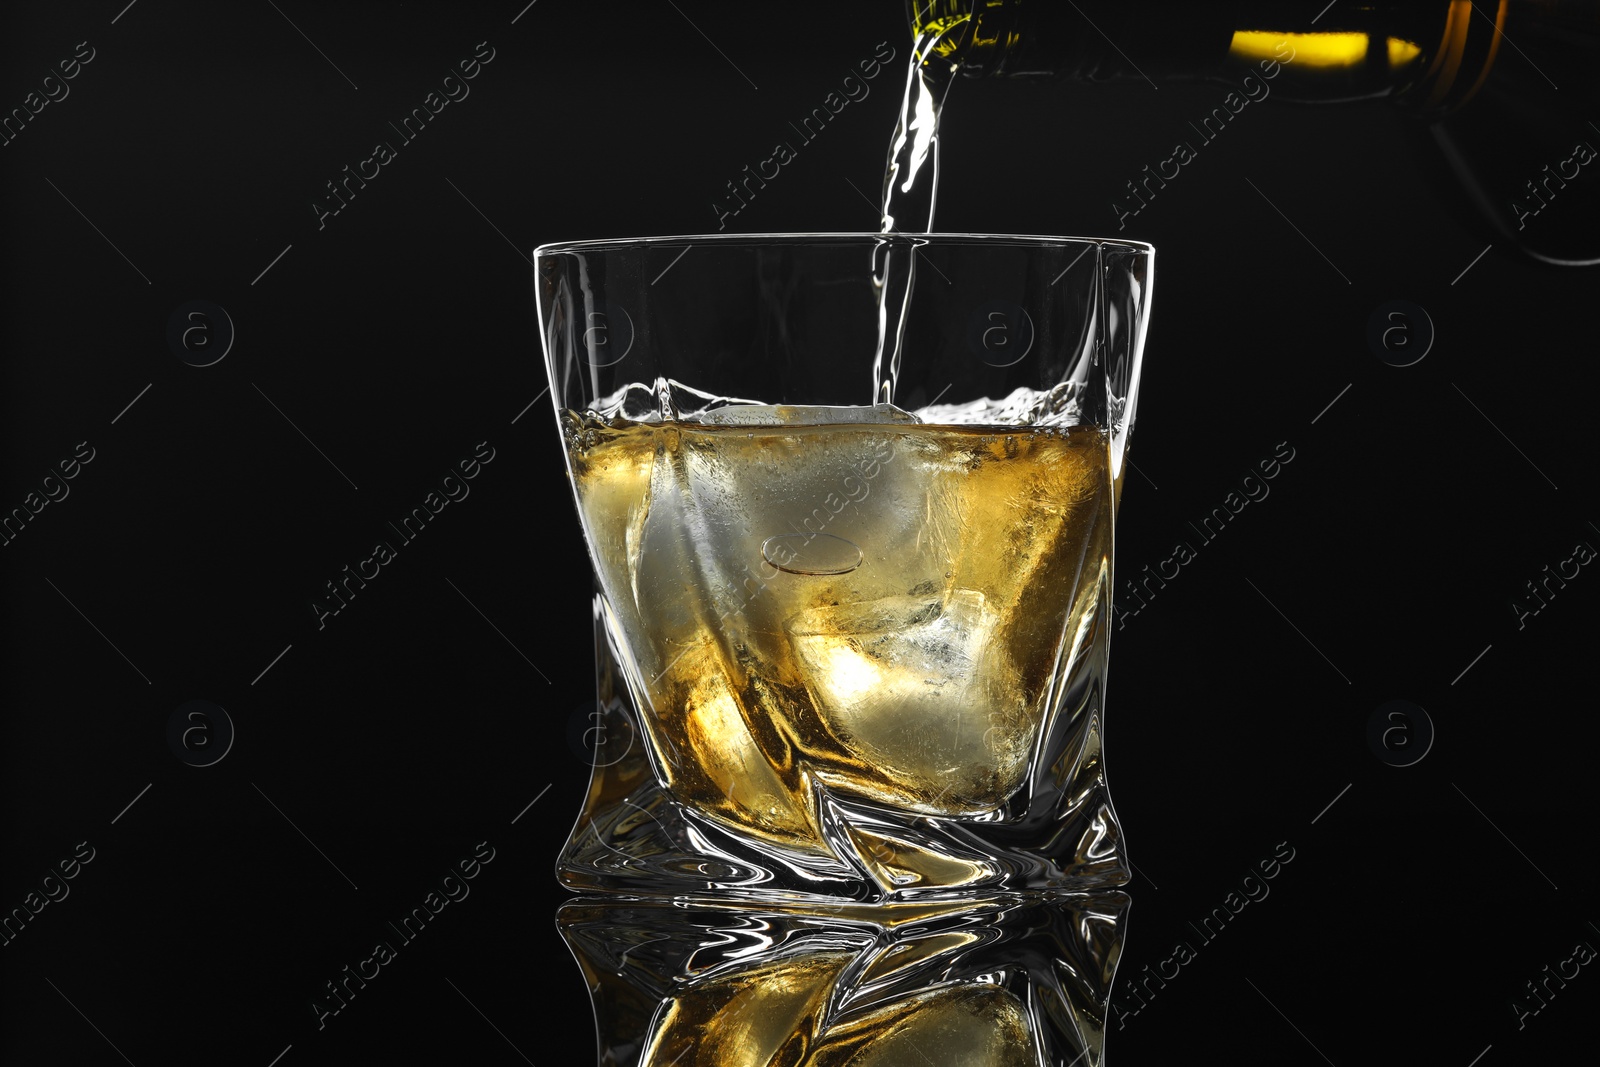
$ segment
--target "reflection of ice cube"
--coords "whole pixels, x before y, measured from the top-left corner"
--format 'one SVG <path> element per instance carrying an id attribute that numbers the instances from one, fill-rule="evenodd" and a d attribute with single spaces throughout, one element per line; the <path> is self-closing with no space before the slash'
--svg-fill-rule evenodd
<path id="1" fill-rule="evenodd" d="M 857 755 L 909 788 L 964 801 L 998 804 L 1026 758 L 1031 735 L 1023 726 L 1026 710 L 1015 669 L 994 636 L 1001 618 L 987 607 L 981 591 L 953 590 L 943 598 L 892 596 L 864 603 L 814 608 L 793 617 L 786 626 L 820 718 Z"/>
<path id="2" fill-rule="evenodd" d="M 706 424 L 775 426 L 780 425 L 808 425 L 918 423 L 918 417 L 891 404 L 857 407 L 832 407 L 822 406 L 730 404 L 719 408 L 698 413 L 693 420 Z"/>

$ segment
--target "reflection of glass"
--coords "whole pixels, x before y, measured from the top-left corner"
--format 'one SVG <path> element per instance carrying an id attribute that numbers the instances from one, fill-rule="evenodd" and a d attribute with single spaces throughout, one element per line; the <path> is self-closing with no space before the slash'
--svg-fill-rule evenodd
<path id="1" fill-rule="evenodd" d="M 562 908 L 557 921 L 590 986 L 599 1030 L 600 1062 L 608 1067 L 890 1067 L 1032 1067 L 1041 1063 L 1098 1066 L 1128 897 L 1113 893 L 1004 895 L 940 904 L 897 904 L 815 910 L 721 903 L 573 903 Z"/>
<path id="2" fill-rule="evenodd" d="M 600 698 L 608 732 L 637 742 L 595 768 L 587 801 L 559 865 L 568 886 L 644 893 L 721 891 L 906 899 L 945 889 L 1099 888 L 1127 881 L 1121 836 L 1106 790 L 1100 743 L 1110 601 L 1112 526 L 1135 404 L 1154 253 L 1144 244 L 1050 238 L 822 235 L 659 239 L 546 246 L 537 252 L 543 341 L 569 469 L 599 588 L 595 609 Z M 871 267 L 895 260 L 905 292 L 919 264 L 916 296 L 897 308 L 875 288 Z"/>

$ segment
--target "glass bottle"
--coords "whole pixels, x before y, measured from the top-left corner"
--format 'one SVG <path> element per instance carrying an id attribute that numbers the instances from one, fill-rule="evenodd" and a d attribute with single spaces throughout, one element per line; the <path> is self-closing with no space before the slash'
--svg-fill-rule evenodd
<path id="1" fill-rule="evenodd" d="M 1318 11 L 1315 4 L 1264 1 L 1196 4 L 1159 0 L 1079 0 L 1069 3 L 997 0 L 911 0 L 911 22 L 918 40 L 928 41 L 926 61 L 949 61 L 968 77 L 1059 78 L 1085 84 L 1124 79 L 1217 81 L 1250 90 L 1246 78 L 1272 79 L 1271 98 L 1321 104 L 1385 98 L 1417 118 L 1431 146 L 1430 157 L 1474 206 L 1496 242 L 1509 242 L 1541 262 L 1570 266 L 1600 264 L 1600 174 L 1596 158 L 1600 145 L 1600 4 L 1592 0 L 1393 0 L 1359 3 L 1336 0 Z"/>

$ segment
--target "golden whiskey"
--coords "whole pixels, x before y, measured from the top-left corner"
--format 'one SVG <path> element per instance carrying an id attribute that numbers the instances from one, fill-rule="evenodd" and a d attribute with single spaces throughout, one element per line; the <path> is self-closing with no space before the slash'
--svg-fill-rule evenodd
<path id="1" fill-rule="evenodd" d="M 626 674 L 640 704 L 653 761 L 671 793 L 697 810 L 771 843 L 826 854 L 818 791 L 921 815 L 971 817 L 999 811 L 1024 782 L 1062 671 L 1081 642 L 1109 575 L 1113 500 L 1107 438 L 1099 428 L 1002 428 L 930 425 L 864 408 L 861 422 L 804 423 L 793 408 L 725 409 L 720 422 L 607 423 L 568 411 L 563 422 L 578 504 Z M 855 827 L 853 841 L 863 858 L 895 868 L 902 842 Z"/>

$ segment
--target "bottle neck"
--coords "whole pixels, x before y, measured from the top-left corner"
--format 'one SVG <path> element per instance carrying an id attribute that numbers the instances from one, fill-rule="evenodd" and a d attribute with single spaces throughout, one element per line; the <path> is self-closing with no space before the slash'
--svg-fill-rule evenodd
<path id="1" fill-rule="evenodd" d="M 1304 5 L 1260 0 L 1200 4 L 1170 0 L 1077 0 L 1073 3 L 1004 0 L 913 0 L 913 30 L 936 35 L 924 56 L 958 63 L 964 75 L 980 77 L 1050 77 L 1082 82 L 1135 79 L 1151 81 L 1218 80 L 1237 84 L 1250 74 L 1275 79 L 1274 91 L 1289 99 L 1324 102 L 1386 97 L 1409 109 L 1435 116 L 1454 111 L 1479 91 L 1498 55 L 1512 0 L 1391 0 L 1360 4 L 1336 3 L 1315 14 Z"/>

